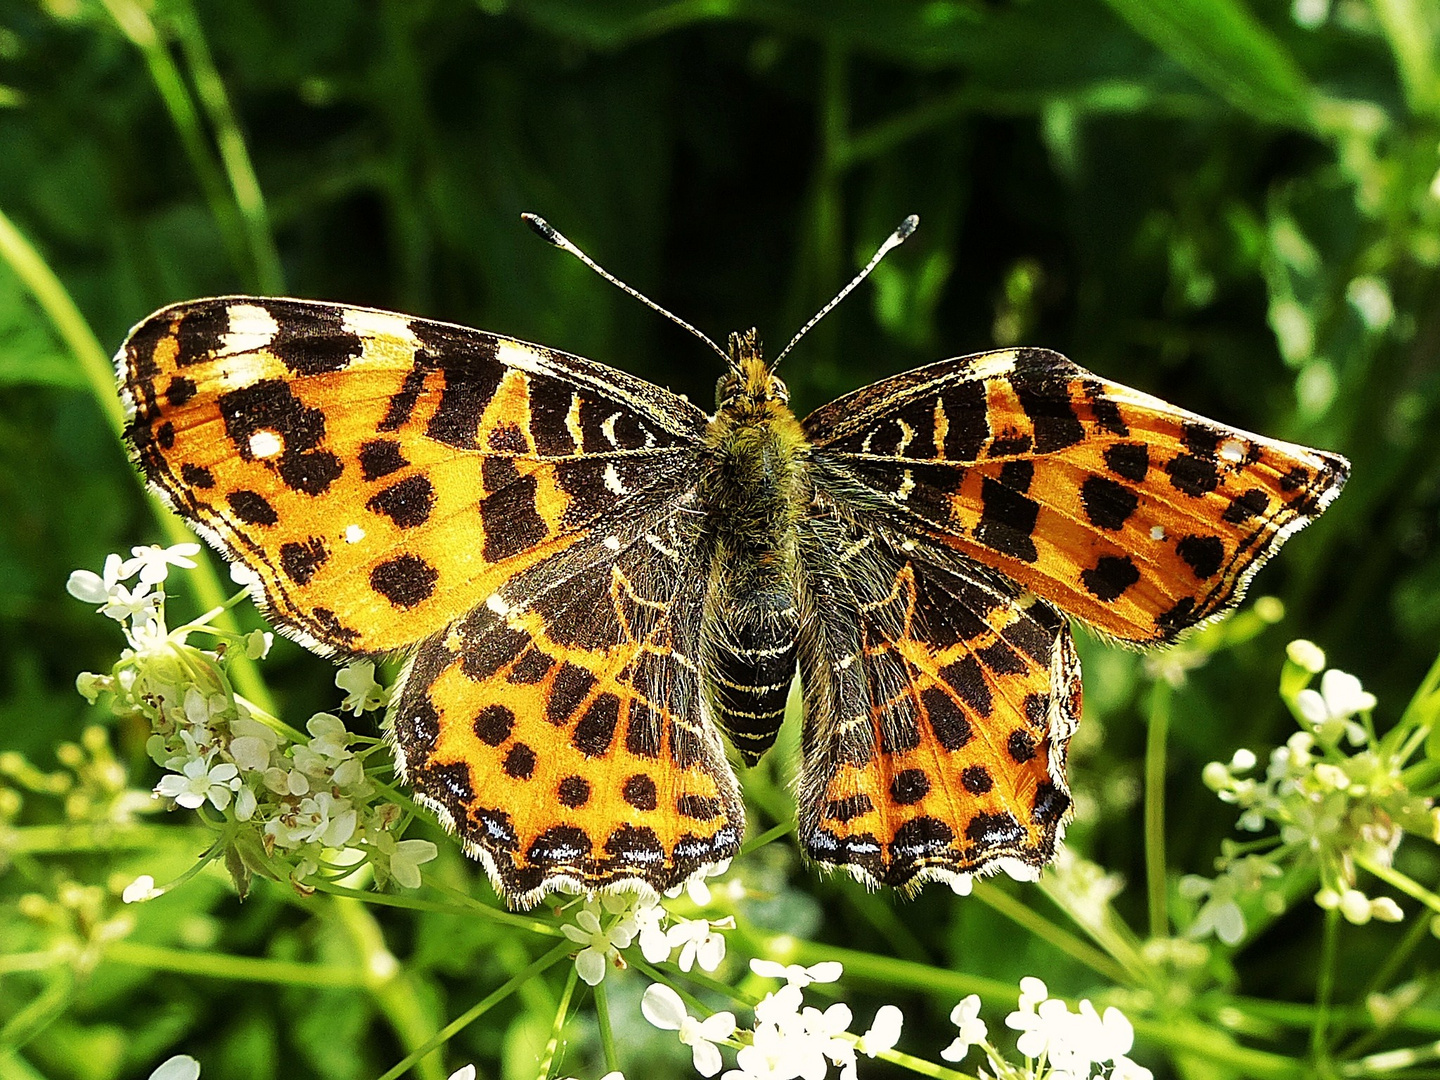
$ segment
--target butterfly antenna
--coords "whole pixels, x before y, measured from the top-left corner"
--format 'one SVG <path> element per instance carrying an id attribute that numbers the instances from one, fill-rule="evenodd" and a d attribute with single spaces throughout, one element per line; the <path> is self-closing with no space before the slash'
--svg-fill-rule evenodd
<path id="1" fill-rule="evenodd" d="M 544 240 L 574 256 L 604 279 L 700 339 L 719 355 L 729 366 L 733 366 L 733 361 L 715 342 L 695 327 L 672 313 L 604 269 L 540 216 L 529 213 L 521 213 L 522 220 Z"/>
<path id="2" fill-rule="evenodd" d="M 913 214 L 906 217 L 894 231 L 881 245 L 863 269 L 828 303 L 800 329 L 770 365 L 772 371 L 803 337 L 869 275 L 885 255 L 908 239 L 918 227 L 919 221 L 918 215 Z"/>

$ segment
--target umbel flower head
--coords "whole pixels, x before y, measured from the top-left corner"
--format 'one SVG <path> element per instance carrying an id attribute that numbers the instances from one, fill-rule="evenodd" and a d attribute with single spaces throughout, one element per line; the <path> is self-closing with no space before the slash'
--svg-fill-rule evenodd
<path id="1" fill-rule="evenodd" d="M 317 713 L 300 733 L 237 696 L 226 671 L 233 655 L 263 660 L 273 639 L 267 631 L 232 634 L 211 625 L 209 616 L 173 629 L 166 625 L 165 586 L 173 569 L 193 569 L 199 545 L 185 543 L 168 548 L 136 547 L 129 558 L 107 556 L 102 573 L 75 571 L 66 585 L 69 593 L 120 624 L 128 644 L 109 674 L 83 673 L 76 687 L 91 702 L 108 692 L 114 714 L 144 721 L 151 730 L 145 749 L 163 771 L 152 796 L 172 807 L 192 811 L 229 838 L 228 847 L 217 847 L 243 896 L 252 873 L 291 880 L 301 890 L 324 877 L 349 875 L 366 865 L 379 885 L 420 886 L 419 866 L 439 854 L 430 840 L 400 840 L 395 831 L 404 817 L 398 806 L 386 800 L 367 772 L 367 761 L 383 750 L 378 740 L 354 735 L 335 714 Z M 388 692 L 375 681 L 373 663 L 349 664 L 337 674 L 337 685 L 346 692 L 344 707 L 357 713 L 384 704 Z M 133 903 L 164 892 L 144 875 L 125 895 Z M 201 649 L 190 642 L 199 633 L 216 639 L 216 649 Z"/>

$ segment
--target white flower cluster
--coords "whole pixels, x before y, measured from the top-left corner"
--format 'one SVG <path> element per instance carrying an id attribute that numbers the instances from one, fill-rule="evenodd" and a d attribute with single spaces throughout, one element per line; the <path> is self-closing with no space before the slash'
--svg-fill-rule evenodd
<path id="1" fill-rule="evenodd" d="M 1072 1011 L 1064 1000 L 1049 997 L 1045 982 L 1029 976 L 1021 980 L 1018 1008 L 1007 1015 L 1005 1025 L 1019 1033 L 1015 1048 L 1026 1059 L 1023 1067 L 1013 1066 L 988 1040 L 988 1026 L 979 1017 L 981 1002 L 978 995 L 967 996 L 952 1011 L 950 1020 L 958 1026 L 957 1038 L 940 1054 L 946 1061 L 961 1062 L 975 1045 L 981 1047 L 995 1076 L 1009 1080 L 1089 1080 L 1093 1077 L 1105 1077 L 1111 1080 L 1151 1080 L 1152 1072 L 1127 1057 L 1135 1039 L 1132 1024 L 1117 1008 L 1109 1007 L 1100 1014 L 1089 1000 L 1082 1000 L 1077 1011 Z"/>
<path id="2" fill-rule="evenodd" d="M 369 861 L 379 885 L 392 880 L 410 888 L 420 885 L 419 864 L 437 857 L 436 845 L 426 840 L 397 840 L 394 830 L 402 815 L 399 806 L 377 799 L 378 789 L 366 774 L 365 761 L 380 743 L 353 735 L 336 716 L 321 712 L 308 719 L 305 738 L 237 697 L 225 675 L 224 653 L 239 647 L 253 660 L 267 655 L 273 636 L 261 630 L 242 636 L 223 633 L 203 619 L 172 630 L 166 627 L 164 583 L 172 567 L 193 568 L 199 545 L 183 544 L 168 548 L 136 547 L 129 560 L 110 554 L 101 574 L 77 570 L 66 585 L 70 593 L 121 624 L 129 644 L 109 675 L 82 674 L 76 686 L 93 703 L 101 692 L 110 692 L 115 714 L 141 717 L 152 727 L 146 751 L 166 772 L 154 789 L 154 797 L 199 813 L 214 825 L 214 815 L 253 826 L 253 832 L 236 834 L 235 851 L 249 869 L 275 870 L 264 865 L 277 858 L 298 886 L 324 868 L 354 870 L 361 861 Z M 348 665 L 335 679 L 346 695 L 342 708 L 358 712 L 384 704 L 387 694 L 374 679 L 374 665 L 368 661 Z M 147 874 L 125 891 L 131 902 L 161 894 Z M 190 634 L 207 632 L 221 641 L 216 651 L 202 650 L 188 643 Z"/>
<path id="3" fill-rule="evenodd" d="M 1388 867 L 1405 831 L 1440 840 L 1440 815 L 1430 799 L 1409 789 L 1404 771 L 1420 740 L 1377 739 L 1370 715 L 1377 701 L 1352 674 L 1325 667 L 1324 653 L 1307 640 L 1290 644 L 1282 692 L 1301 729 L 1270 754 L 1263 775 L 1252 775 L 1259 764 L 1256 753 L 1242 747 L 1228 763 L 1211 762 L 1202 773 L 1206 785 L 1242 811 L 1237 827 L 1254 834 L 1274 829 L 1269 846 L 1263 840 L 1245 845 L 1244 855 L 1232 848 L 1217 864 L 1223 873 L 1214 880 L 1192 876 L 1181 880 L 1181 894 L 1203 902 L 1190 929 L 1191 936 L 1214 934 L 1227 944 L 1238 944 L 1247 932 L 1240 900 L 1253 895 L 1274 912 L 1284 900 L 1265 883 L 1282 876 L 1282 863 L 1306 860 L 1316 864 L 1322 883 L 1315 900 L 1324 908 L 1337 908 L 1350 922 L 1398 921 L 1404 914 L 1392 898 L 1370 898 L 1357 888 L 1357 859 Z M 1318 691 L 1307 684 L 1322 671 Z"/>
<path id="4" fill-rule="evenodd" d="M 691 1016 L 678 992 L 663 984 L 652 984 L 642 997 L 642 1014 L 658 1029 L 676 1031 L 682 1043 L 692 1048 L 693 1067 L 706 1078 L 719 1074 L 724 1065 L 718 1044 L 738 1045 L 735 1068 L 725 1071 L 721 1080 L 823 1080 L 832 1065 L 838 1068 L 840 1080 L 855 1080 L 860 1053 L 872 1058 L 893 1048 L 899 1039 L 903 1018 L 899 1009 L 892 1005 L 881 1006 L 870 1029 L 858 1037 L 849 1031 L 854 1016 L 847 1005 L 837 1002 L 822 1010 L 804 1004 L 803 989 L 813 983 L 835 982 L 843 972 L 839 962 L 825 962 L 807 968 L 753 959 L 750 968 L 761 977 L 786 979 L 786 986 L 770 993 L 754 1006 L 754 1026 L 750 1031 L 737 1033 L 737 1020 L 732 1012 L 716 1012 L 703 1019 Z"/>
<path id="5" fill-rule="evenodd" d="M 684 973 L 697 966 L 705 972 L 714 972 L 724 959 L 727 944 L 721 931 L 735 928 L 731 915 L 717 920 L 679 917 L 666 909 L 657 897 L 650 893 L 622 892 L 589 897 L 580 904 L 573 923 L 564 924 L 562 930 L 570 940 L 583 947 L 575 957 L 577 973 L 589 986 L 600 984 L 609 965 L 625 966 L 619 954 L 636 943 L 647 963 L 667 963 L 678 949 L 677 964 Z M 698 907 L 711 902 L 711 893 L 702 876 L 669 893 L 673 898 L 685 890 Z M 708 867 L 704 876 L 715 877 L 729 870 L 729 859 Z"/>

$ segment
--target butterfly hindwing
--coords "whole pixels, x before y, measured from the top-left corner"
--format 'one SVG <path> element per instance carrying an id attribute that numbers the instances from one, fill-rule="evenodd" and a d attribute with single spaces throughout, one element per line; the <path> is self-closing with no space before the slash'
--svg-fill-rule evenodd
<path id="1" fill-rule="evenodd" d="M 507 585 L 496 599 L 422 645 L 406 679 L 393 717 L 402 770 L 422 800 L 437 811 L 487 867 L 510 902 L 527 906 L 561 883 L 589 890 L 638 881 L 662 891 L 738 851 L 744 821 L 738 789 L 715 727 L 696 714 L 704 577 L 694 564 L 697 546 L 673 515 L 669 520 L 632 522 L 619 535 L 616 557 L 597 561 L 557 555 L 558 566 L 540 566 Z"/>
<path id="2" fill-rule="evenodd" d="M 805 691 L 804 754 L 799 803 L 801 844 L 816 862 L 846 869 L 867 884 L 914 887 L 929 879 L 983 871 L 1006 858 L 1039 867 L 1052 857 L 1071 804 L 1064 772 L 1066 748 L 1080 713 L 1079 667 L 1064 616 L 1005 580 L 942 549 L 899 548 L 879 534 L 824 518 L 813 524 L 806 592 L 815 615 L 800 643 Z"/>
<path id="3" fill-rule="evenodd" d="M 515 574 L 589 538 L 607 516 L 631 514 L 673 498 L 686 482 L 705 415 L 687 401 L 651 384 L 583 359 L 479 331 L 392 313 L 307 301 L 231 297 L 189 302 L 160 311 L 135 328 L 116 361 L 130 417 L 127 433 L 145 477 L 215 545 L 256 572 L 273 620 L 302 640 L 327 652 L 368 653 L 409 646 L 437 632 L 459 612 L 478 606 Z"/>
<path id="4" fill-rule="evenodd" d="M 887 379 L 836 400 L 803 422 L 814 443 L 818 481 L 901 533 L 928 537 L 996 570 L 1107 635 L 1135 643 L 1162 643 L 1238 601 L 1251 575 L 1286 538 L 1318 515 L 1344 484 L 1349 464 L 1337 456 L 1231 429 L 1091 374 L 1053 351 L 1023 348 L 950 360 Z"/>

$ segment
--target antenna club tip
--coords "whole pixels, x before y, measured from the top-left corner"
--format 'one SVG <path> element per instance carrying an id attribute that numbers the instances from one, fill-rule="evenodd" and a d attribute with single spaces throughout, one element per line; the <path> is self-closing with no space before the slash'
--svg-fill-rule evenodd
<path id="1" fill-rule="evenodd" d="M 521 213 L 521 220 L 543 239 L 555 246 L 563 246 L 563 241 L 558 232 L 543 218 L 536 214 L 530 213 Z"/>
<path id="2" fill-rule="evenodd" d="M 915 214 L 911 214 L 904 219 L 895 231 L 895 235 L 898 240 L 902 241 L 907 239 L 915 232 L 919 225 L 919 217 Z"/>

